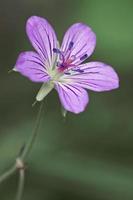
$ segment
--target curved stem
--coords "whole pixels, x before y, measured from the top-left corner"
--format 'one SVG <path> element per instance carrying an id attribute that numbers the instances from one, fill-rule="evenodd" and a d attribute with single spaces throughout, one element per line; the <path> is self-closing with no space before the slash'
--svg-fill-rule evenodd
<path id="1" fill-rule="evenodd" d="M 10 169 L 0 176 L 0 183 L 1 183 L 8 178 L 13 174 L 15 173 L 17 168 L 16 169 L 16 165 L 13 165 Z"/>
<path id="2" fill-rule="evenodd" d="M 38 131 L 40 123 L 41 115 L 43 106 L 43 102 L 42 101 L 38 112 L 38 114 L 36 120 L 35 126 L 32 133 L 31 137 L 28 142 L 24 148 L 22 153 L 19 157 L 19 159 L 23 161 L 23 160 L 27 159 L 26 158 L 29 154 L 31 150 L 37 136 Z M 16 164 L 16 162 L 9 170 L 0 176 L 0 183 L 1 183 L 9 177 L 14 173 L 16 172 L 18 168 Z M 22 177 L 22 174 L 21 175 Z"/>
<path id="3" fill-rule="evenodd" d="M 20 157 L 22 160 L 26 159 L 26 158 L 30 152 L 37 136 L 38 131 L 40 123 L 41 116 L 43 105 L 43 101 L 42 101 L 40 106 L 36 120 L 35 126 L 32 133 L 31 137 L 25 147 Z"/>
<path id="4" fill-rule="evenodd" d="M 19 178 L 18 189 L 16 197 L 16 200 L 21 200 L 23 195 L 24 186 L 25 176 L 25 169 L 20 169 L 19 172 Z"/>

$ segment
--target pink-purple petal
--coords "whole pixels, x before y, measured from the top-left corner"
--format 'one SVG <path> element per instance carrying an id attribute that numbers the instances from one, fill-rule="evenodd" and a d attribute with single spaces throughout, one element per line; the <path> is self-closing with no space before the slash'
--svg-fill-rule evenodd
<path id="1" fill-rule="evenodd" d="M 88 95 L 86 90 L 73 84 L 73 85 L 62 83 L 56 83 L 55 88 L 57 91 L 61 102 L 63 106 L 66 110 L 77 114 L 84 111 L 87 105 L 89 100 Z"/>
<path id="2" fill-rule="evenodd" d="M 62 44 L 61 49 L 64 53 L 66 59 L 70 59 L 72 58 L 75 60 L 71 63 L 78 65 L 77 64 L 81 63 L 90 56 L 93 52 L 95 48 L 96 44 L 96 38 L 95 34 L 90 27 L 82 23 L 77 23 L 73 25 L 72 25 L 67 31 L 64 36 Z"/>
<path id="3" fill-rule="evenodd" d="M 81 87 L 95 91 L 99 92 L 103 91 L 107 91 L 118 88 L 119 86 L 119 79 L 117 74 L 114 69 L 110 66 L 101 62 L 91 62 L 89 63 L 83 64 L 79 66 L 80 70 L 82 70 L 82 72 L 75 72 L 71 75 L 67 75 L 63 77 L 66 79 L 71 79 L 71 82 L 75 83 L 77 86 Z"/>
<path id="4" fill-rule="evenodd" d="M 31 52 L 24 52 L 20 54 L 17 60 L 14 70 L 19 72 L 23 75 L 29 78 L 31 81 L 36 82 L 46 82 L 50 79 L 49 75 L 48 75 L 43 63 L 40 57 L 37 53 L 33 52 L 29 51 Z"/>
<path id="5" fill-rule="evenodd" d="M 51 25 L 48 22 L 48 21 L 43 18 L 35 16 L 31 16 L 27 21 L 26 28 L 27 34 L 33 46 L 46 63 L 48 63 L 48 65 L 50 68 L 53 62 L 54 62 L 55 56 L 53 51 L 54 50 L 52 49 L 57 47 L 57 41 L 55 32 Z"/>

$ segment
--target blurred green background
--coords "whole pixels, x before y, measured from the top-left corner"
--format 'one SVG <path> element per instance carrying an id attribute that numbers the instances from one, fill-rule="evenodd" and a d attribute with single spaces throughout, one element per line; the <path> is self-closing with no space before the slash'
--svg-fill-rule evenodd
<path id="1" fill-rule="evenodd" d="M 90 103 L 85 112 L 79 115 L 68 113 L 65 121 L 61 115 L 60 106 L 56 92 L 54 91 L 46 98 L 45 103 L 40 131 L 32 152 L 29 157 L 28 168 L 26 174 L 26 181 L 24 195 L 24 200 L 119 200 L 133 200 L 133 114 L 132 110 L 133 94 L 132 90 L 133 74 L 133 0 L 69 0 L 65 1 L 61 0 L 25 0 L 21 1 L 17 0 L 5 0 L 0 2 L 0 174 L 11 166 L 21 146 L 30 136 L 38 109 L 38 104 L 33 109 L 31 105 L 33 103 L 36 94 L 41 85 L 30 82 L 29 80 L 16 73 L 7 73 L 14 65 L 19 52 L 32 49 L 25 32 L 25 25 L 27 18 L 33 15 L 38 15 L 48 19 L 54 27 L 61 41 L 63 34 L 70 25 L 76 22 L 83 22 L 91 26 L 96 33 L 97 37 L 97 46 L 94 54 L 89 60 L 98 60 L 106 62 L 113 66 L 118 73 L 120 78 L 120 89 L 111 92 L 103 93 L 94 93 L 89 90 L 90 98 Z M 8 200 L 14 199 L 16 191 L 18 176 L 14 176 L 0 185 L 0 200 Z"/>

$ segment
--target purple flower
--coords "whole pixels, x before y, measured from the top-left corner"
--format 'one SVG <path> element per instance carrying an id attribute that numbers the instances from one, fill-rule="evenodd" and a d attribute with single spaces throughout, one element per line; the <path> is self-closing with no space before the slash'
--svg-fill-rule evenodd
<path id="1" fill-rule="evenodd" d="M 61 47 L 60 47 L 54 31 L 48 21 L 40 17 L 33 16 L 28 19 L 26 27 L 26 31 L 30 41 L 36 52 L 32 51 L 23 52 L 19 56 L 15 65 L 14 70 L 29 78 L 32 82 L 42 82 L 43 84 L 36 97 L 36 101 L 42 101 L 45 96 L 54 88 L 56 89 L 59 95 L 60 100 L 64 108 L 68 111 L 75 113 L 79 113 L 85 110 L 86 104 L 87 106 L 89 100 L 87 92 L 85 89 L 88 89 L 99 92 L 104 91 L 108 91 L 119 87 L 119 79 L 116 72 L 108 65 L 101 62 L 91 62 L 84 64 L 80 64 L 85 60 L 92 54 L 95 48 L 96 44 L 96 38 L 95 34 L 90 27 L 82 23 L 77 23 L 71 26 L 67 31 L 64 36 L 63 41 Z"/>

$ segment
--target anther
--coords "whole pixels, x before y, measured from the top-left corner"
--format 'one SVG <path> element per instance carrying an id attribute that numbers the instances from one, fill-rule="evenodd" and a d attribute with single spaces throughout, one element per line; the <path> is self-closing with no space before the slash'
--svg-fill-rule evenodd
<path id="1" fill-rule="evenodd" d="M 83 73 L 84 71 L 85 70 L 77 69 L 77 72 Z"/>
<path id="2" fill-rule="evenodd" d="M 68 50 L 71 50 L 74 44 L 71 40 L 71 42 L 69 44 Z"/>
<path id="3" fill-rule="evenodd" d="M 70 72 L 66 72 L 63 74 L 70 75 L 72 74 Z"/>
<path id="4" fill-rule="evenodd" d="M 62 51 L 59 51 L 61 50 L 57 48 L 53 48 L 53 52 L 59 54 L 61 60 L 62 58 L 63 61 L 64 63 L 64 56 Z"/>
<path id="5" fill-rule="evenodd" d="M 56 48 L 53 48 L 53 52 L 55 53 L 59 53 L 60 55 L 60 50 Z"/>
<path id="6" fill-rule="evenodd" d="M 80 59 L 81 61 L 86 59 L 88 56 L 86 53 L 85 55 L 83 55 Z"/>
<path id="7" fill-rule="evenodd" d="M 79 72 L 79 73 L 83 73 L 85 71 L 79 68 L 76 69 L 72 69 L 72 71 Z"/>

